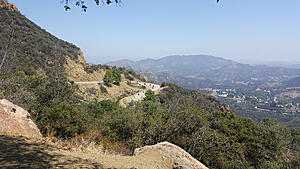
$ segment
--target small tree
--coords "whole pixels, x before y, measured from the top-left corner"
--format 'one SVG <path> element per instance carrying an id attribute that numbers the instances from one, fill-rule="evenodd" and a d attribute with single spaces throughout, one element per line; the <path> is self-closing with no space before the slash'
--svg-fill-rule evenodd
<path id="1" fill-rule="evenodd" d="M 106 71 L 106 73 L 104 77 L 104 81 L 105 85 L 110 86 L 113 84 L 118 85 L 120 84 L 121 80 L 121 72 L 119 70 L 115 69 L 111 70 Z"/>
<path id="2" fill-rule="evenodd" d="M 146 101 L 150 101 L 155 102 L 156 98 L 155 100 L 155 95 L 154 91 L 150 90 L 147 90 L 145 94 L 146 98 L 145 99 Z"/>
<path id="3" fill-rule="evenodd" d="M 121 73 L 118 69 L 114 69 L 112 72 L 114 80 L 114 84 L 117 85 L 119 85 L 121 81 Z"/>
<path id="4" fill-rule="evenodd" d="M 112 71 L 111 70 L 107 70 L 105 74 L 104 78 L 103 82 L 104 80 L 105 85 L 110 86 L 111 86 L 114 80 Z"/>

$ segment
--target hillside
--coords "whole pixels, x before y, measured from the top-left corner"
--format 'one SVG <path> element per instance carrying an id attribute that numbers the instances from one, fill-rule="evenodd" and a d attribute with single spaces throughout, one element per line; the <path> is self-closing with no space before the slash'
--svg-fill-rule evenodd
<path id="1" fill-rule="evenodd" d="M 243 87 L 247 86 L 253 87 L 262 85 L 268 83 L 272 83 L 280 81 L 284 81 L 300 75 L 300 69 L 291 69 L 279 67 L 255 66 L 248 65 L 217 57 L 205 55 L 185 55 L 181 56 L 168 56 L 157 60 L 151 59 L 147 59 L 134 62 L 132 61 L 122 61 L 109 62 L 108 65 L 129 67 L 135 70 L 140 71 L 146 75 L 152 80 L 159 82 L 166 78 L 168 82 L 175 83 L 184 87 L 195 89 L 200 88 L 214 88 L 218 87 L 222 88 L 229 87 Z"/>
<path id="2" fill-rule="evenodd" d="M 0 70 L 1 76 L 0 97 L 4 97 L 26 108 L 30 108 L 30 104 L 36 101 L 38 93 L 32 88 L 37 88 L 44 89 L 55 86 L 59 86 L 63 88 L 67 86 L 71 86 L 82 99 L 87 101 L 96 100 L 100 101 L 107 99 L 117 100 L 141 91 L 141 88 L 128 85 L 125 81 L 145 80 L 143 77 L 131 71 L 119 68 L 115 68 L 107 66 L 97 65 L 93 65 L 86 63 L 82 53 L 79 48 L 72 44 L 59 39 L 44 30 L 29 20 L 24 16 L 11 4 L 7 4 L 6 1 L 1 1 L 3 8 L 0 8 L 0 59 L 1 63 Z M 123 83 L 112 88 L 107 88 L 108 92 L 106 93 L 101 92 L 101 85 L 71 85 L 68 81 L 78 82 L 103 81 L 106 70 L 112 69 L 118 69 L 122 74 Z M 81 98 L 74 98 L 74 101 L 78 100 Z M 18 83 L 20 86 L 15 88 Z"/>
<path id="3" fill-rule="evenodd" d="M 117 67 L 98 65 L 91 65 L 85 62 L 84 58 L 78 47 L 59 39 L 48 33 L 22 15 L 14 6 L 8 7 L 4 0 L 0 3 L 0 59 L 1 63 L 0 74 L 0 99 L 6 99 L 28 111 L 31 114 L 24 119 L 32 118 L 38 128 L 45 139 L 63 140 L 67 143 L 84 146 L 94 145 L 108 152 L 131 155 L 138 148 L 167 141 L 181 147 L 188 153 L 209 168 L 222 168 L 226 169 L 239 168 L 291 168 L 299 167 L 299 130 L 287 128 L 274 120 L 267 119 L 255 124 L 251 119 L 240 117 L 234 114 L 227 105 L 213 97 L 169 83 L 162 83 L 161 88 L 157 93 L 144 90 L 157 87 L 152 84 L 139 85 L 130 81 L 147 81 L 144 77 L 130 70 Z M 43 144 L 39 141 L 30 141 L 5 135 L 0 137 L 1 141 L 0 150 L 0 164 L 4 164 L 4 168 L 19 166 L 24 162 L 28 166 L 28 160 L 33 161 L 33 165 L 49 168 L 74 166 L 92 168 L 101 167 L 99 160 L 107 159 L 107 168 L 119 166 L 125 169 L 131 159 L 141 163 L 135 168 L 143 168 L 146 162 L 153 158 L 152 162 L 145 165 L 151 166 L 161 164 L 156 159 L 161 160 L 160 155 L 156 153 L 141 158 L 113 157 L 102 156 L 97 154 L 91 154 L 86 158 L 82 158 L 88 154 L 63 151 L 56 145 Z M 119 106 L 121 99 L 141 90 L 145 91 L 145 97 L 137 102 L 131 102 L 125 106 Z M 10 109 L 8 114 L 13 117 L 16 110 Z M 183 72 L 188 76 L 188 69 L 184 68 Z M 231 64 L 230 60 L 225 62 Z M 175 67 L 171 67 L 175 72 Z"/>

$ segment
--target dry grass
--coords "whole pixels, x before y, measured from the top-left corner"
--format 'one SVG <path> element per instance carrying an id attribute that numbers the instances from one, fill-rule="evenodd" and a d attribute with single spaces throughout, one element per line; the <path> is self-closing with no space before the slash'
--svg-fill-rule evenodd
<path id="1" fill-rule="evenodd" d="M 72 60 L 71 58 L 67 57 L 66 58 L 66 64 L 64 65 L 65 71 L 66 69 L 68 79 L 71 81 L 77 82 L 96 81 L 102 81 L 104 77 L 105 73 L 105 71 L 103 70 L 94 71 L 93 73 L 87 73 L 84 69 L 84 68 L 87 64 L 84 59 L 82 55 L 80 55 L 79 57 L 78 55 L 78 60 Z"/>
<path id="2" fill-rule="evenodd" d="M 65 144 L 69 147 L 71 147 L 80 150 L 96 151 L 100 151 L 105 153 L 119 155 L 130 155 L 132 154 L 128 148 L 121 142 L 112 142 L 106 137 L 102 135 L 99 131 L 89 133 L 80 135 L 69 140 L 64 141 L 64 145 Z"/>

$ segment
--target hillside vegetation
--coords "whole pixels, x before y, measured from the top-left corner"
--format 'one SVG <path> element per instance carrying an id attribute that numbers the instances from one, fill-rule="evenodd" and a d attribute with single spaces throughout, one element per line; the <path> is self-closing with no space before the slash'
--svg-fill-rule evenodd
<path id="1" fill-rule="evenodd" d="M 50 88 L 61 87 L 60 91 L 45 91 L 52 94 L 59 98 L 59 92 L 65 92 L 64 87 L 69 87 L 86 100 L 104 100 L 104 97 L 97 98 L 94 92 L 101 93 L 100 86 L 79 86 L 67 81 L 102 81 L 106 70 L 115 69 L 122 73 L 123 80 L 145 80 L 133 71 L 108 66 L 98 65 L 90 65 L 84 60 L 83 55 L 79 48 L 72 44 L 59 39 L 53 36 L 26 18 L 16 10 L 4 6 L 0 8 L 0 57 L 1 89 L 0 96 L 5 97 L 17 104 L 28 109 L 32 109 L 32 103 L 38 100 L 38 92 L 43 92 L 43 90 L 50 90 Z M 126 92 L 124 89 L 120 90 L 116 89 L 106 94 L 105 98 L 117 100 Z M 128 95 L 139 91 L 139 89 L 124 84 L 129 90 Z"/>
<path id="2" fill-rule="evenodd" d="M 237 116 L 223 103 L 218 101 L 213 97 L 198 93 L 194 91 L 179 87 L 173 84 L 163 83 L 162 86 L 168 86 L 155 97 L 152 92 L 147 94 L 148 98 L 140 103 L 132 103 L 126 107 L 120 107 L 116 100 L 92 100 L 88 102 L 82 102 L 82 97 L 78 92 L 79 87 L 75 84 L 76 76 L 83 78 L 80 74 L 71 76 L 75 79 L 70 79 L 70 71 L 66 71 L 67 58 L 81 66 L 80 72 L 86 75 L 117 68 L 123 75 L 123 79 L 142 78 L 131 71 L 115 67 L 107 67 L 100 65 L 89 65 L 83 61 L 78 48 L 72 44 L 59 40 L 31 22 L 18 12 L 1 6 L 0 11 L 0 61 L 5 60 L 0 72 L 0 98 L 5 98 L 23 107 L 31 113 L 32 117 L 44 136 L 50 136 L 66 140 L 77 138 L 85 139 L 87 134 L 91 136 L 86 141 L 92 141 L 105 147 L 118 144 L 113 150 L 123 154 L 131 154 L 135 148 L 164 141 L 168 141 L 181 147 L 204 164 L 210 168 L 238 169 L 245 168 L 272 168 L 277 169 L 299 167 L 299 130 L 291 130 L 273 120 L 266 119 L 257 124 L 249 119 Z M 105 137 L 96 137 L 101 134 Z"/>

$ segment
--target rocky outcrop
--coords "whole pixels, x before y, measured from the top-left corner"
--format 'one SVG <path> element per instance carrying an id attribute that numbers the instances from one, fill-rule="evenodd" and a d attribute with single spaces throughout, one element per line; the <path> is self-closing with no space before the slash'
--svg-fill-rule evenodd
<path id="1" fill-rule="evenodd" d="M 149 152 L 147 151 L 151 151 L 155 150 L 159 151 L 162 156 L 173 163 L 173 168 L 176 169 L 208 169 L 207 167 L 195 159 L 188 153 L 179 147 L 175 145 L 168 142 L 163 142 L 152 146 L 146 146 L 141 148 L 135 149 L 134 154 L 137 155 L 143 154 Z"/>
<path id="2" fill-rule="evenodd" d="M 7 7 L 7 9 L 14 10 L 14 11 L 18 11 L 17 7 L 13 4 L 11 3 L 9 3 L 5 0 L 0 0 L 0 7 L 2 8 Z"/>
<path id="3" fill-rule="evenodd" d="M 8 101 L 8 100 L 3 99 L 1 100 L 0 101 L 0 134 L 10 135 L 17 136 L 23 136 L 31 138 L 35 138 L 42 137 L 40 131 L 33 121 L 30 119 L 30 115 L 27 111 L 20 107 Z"/>

